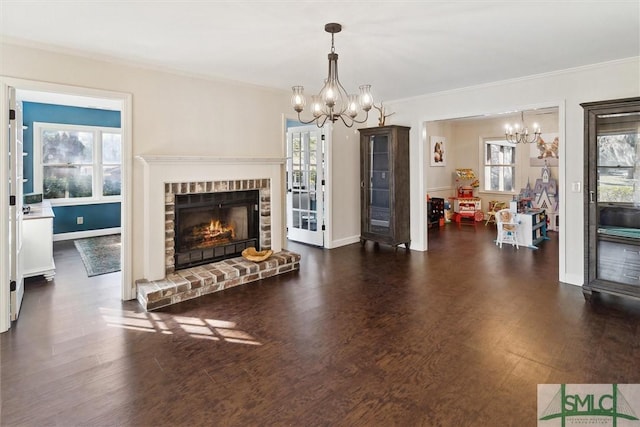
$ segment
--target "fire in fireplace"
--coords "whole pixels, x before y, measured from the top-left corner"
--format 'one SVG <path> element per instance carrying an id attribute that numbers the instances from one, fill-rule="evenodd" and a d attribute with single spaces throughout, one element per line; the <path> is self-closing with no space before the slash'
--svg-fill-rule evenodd
<path id="1" fill-rule="evenodd" d="M 175 195 L 175 235 L 174 239 L 175 259 L 175 268 L 180 269 L 212 262 L 240 255 L 243 250 L 252 246 L 259 250 L 259 190 L 254 190 L 240 191 L 188 194 Z"/>

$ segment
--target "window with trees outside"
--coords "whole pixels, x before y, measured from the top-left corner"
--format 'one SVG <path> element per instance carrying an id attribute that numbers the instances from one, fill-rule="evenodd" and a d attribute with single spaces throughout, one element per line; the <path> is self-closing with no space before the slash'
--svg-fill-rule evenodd
<path id="1" fill-rule="evenodd" d="M 513 192 L 515 188 L 516 164 L 515 149 L 515 145 L 505 140 L 485 140 L 483 149 L 484 153 L 484 163 L 483 167 L 484 177 L 484 181 L 483 185 L 484 191 L 493 192 Z"/>
<path id="2" fill-rule="evenodd" d="M 121 129 L 86 126 L 40 123 L 34 123 L 34 190 L 43 193 L 43 198 L 58 202 L 69 203 L 100 201 L 108 202 L 120 200 L 121 190 Z"/>
<path id="3" fill-rule="evenodd" d="M 598 171 L 597 192 L 599 202 L 618 202 L 637 203 L 640 199 L 640 190 L 636 184 L 637 178 L 640 174 L 640 132 L 636 129 L 613 129 L 605 123 L 600 125 L 599 133 L 597 137 L 598 155 Z"/>

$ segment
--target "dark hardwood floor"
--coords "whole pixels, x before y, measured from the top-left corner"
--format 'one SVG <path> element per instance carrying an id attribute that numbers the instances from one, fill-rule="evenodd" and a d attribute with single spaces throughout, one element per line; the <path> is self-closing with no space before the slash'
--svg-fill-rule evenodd
<path id="1" fill-rule="evenodd" d="M 71 242 L 56 244 L 55 255 L 58 272 L 54 282 L 29 280 L 20 318 L 7 333 L 1 335 L 1 426 L 218 426 L 274 425 L 415 426 L 536 426 L 537 383 L 640 383 L 640 301 L 603 295 L 591 303 L 585 302 L 579 287 L 558 283 L 558 234 L 535 250 L 494 246 L 495 228 L 448 225 L 431 233 L 429 252 L 421 253 L 359 243 L 329 251 L 291 243 L 289 248 L 302 254 L 301 270 L 194 300 L 157 312 L 143 313 L 137 303 L 119 301 L 119 272 L 89 279 Z"/>

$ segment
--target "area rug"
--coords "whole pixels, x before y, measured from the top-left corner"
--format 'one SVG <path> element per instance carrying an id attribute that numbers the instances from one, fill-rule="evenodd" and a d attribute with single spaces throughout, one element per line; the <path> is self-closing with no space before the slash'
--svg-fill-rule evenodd
<path id="1" fill-rule="evenodd" d="M 76 240 L 74 242 L 75 246 L 79 253 L 87 271 L 88 276 L 91 277 L 113 272 L 120 271 L 121 267 L 120 263 L 121 243 L 121 238 L 120 234 L 113 235 L 94 237 Z"/>

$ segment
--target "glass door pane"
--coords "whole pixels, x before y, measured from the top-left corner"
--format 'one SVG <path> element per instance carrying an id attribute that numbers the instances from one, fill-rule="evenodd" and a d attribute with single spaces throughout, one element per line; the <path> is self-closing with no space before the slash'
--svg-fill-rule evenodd
<path id="1" fill-rule="evenodd" d="M 597 118 L 597 186 L 598 202 L 605 203 L 631 203 L 637 206 L 640 202 L 639 186 L 635 184 L 640 176 L 640 113 L 627 113 L 619 114 L 602 115 Z"/>
<path id="2" fill-rule="evenodd" d="M 389 137 L 386 135 L 377 135 L 370 138 L 370 174 L 369 178 L 370 184 L 370 200 L 369 227 L 371 232 L 385 234 L 389 232 L 390 220 L 389 156 Z"/>
<path id="3" fill-rule="evenodd" d="M 597 168 L 597 211 L 598 233 L 603 236 L 614 236 L 640 239 L 640 216 L 637 209 L 640 205 L 640 186 L 638 182 L 640 175 L 640 112 L 602 115 L 597 117 L 596 126 L 597 132 L 596 136 L 597 152 L 596 162 Z"/>

